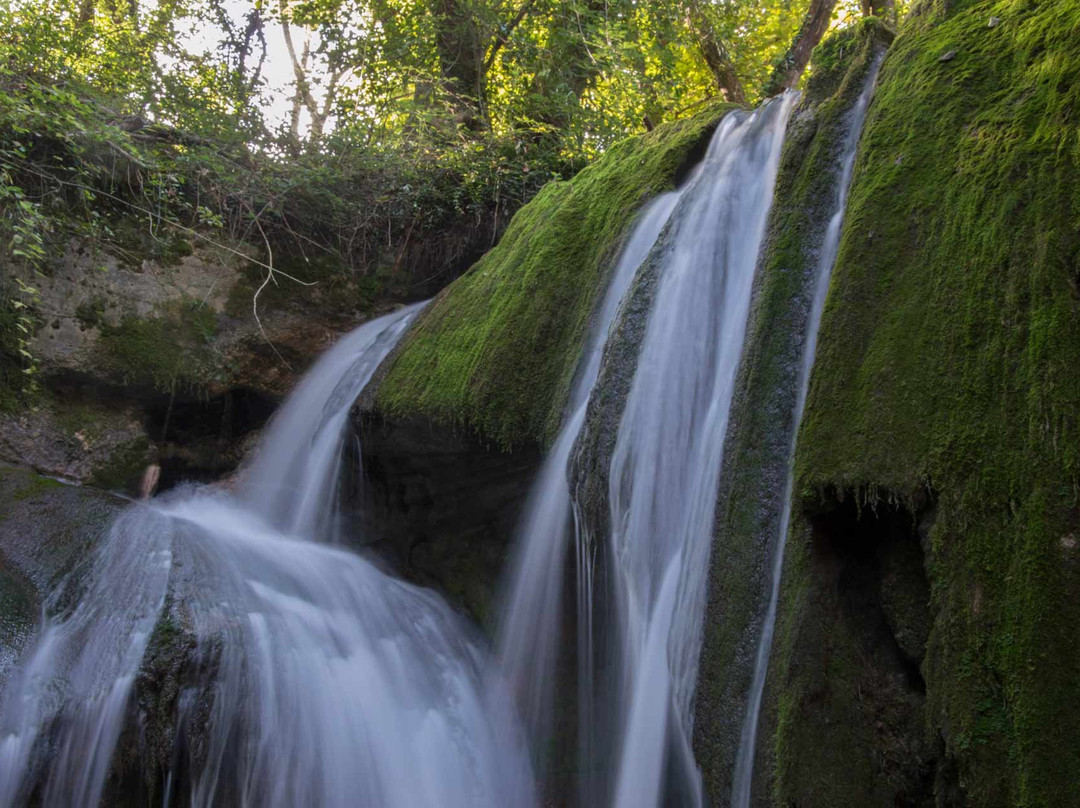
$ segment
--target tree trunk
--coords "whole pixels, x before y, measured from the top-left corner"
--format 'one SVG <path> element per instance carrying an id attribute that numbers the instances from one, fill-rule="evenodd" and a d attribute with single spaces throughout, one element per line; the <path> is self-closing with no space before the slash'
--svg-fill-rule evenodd
<path id="1" fill-rule="evenodd" d="M 471 130 L 478 130 L 484 127 L 484 60 L 487 48 L 473 19 L 466 0 L 433 0 L 433 10 L 436 22 L 436 43 L 439 59 L 440 75 L 445 92 L 449 95 L 457 123 Z"/>
<path id="2" fill-rule="evenodd" d="M 712 74 L 717 88 L 726 100 L 733 103 L 745 103 L 745 94 L 729 54 L 698 2 L 694 0 L 691 4 L 691 18 L 702 54 L 707 66 Z"/>
<path id="3" fill-rule="evenodd" d="M 777 65 L 765 86 L 763 95 L 768 98 L 796 85 L 809 62 L 812 51 L 820 41 L 829 26 L 836 0 L 811 0 L 811 4 L 795 37 L 785 55 Z M 881 2 L 881 0 L 868 0 L 872 2 Z"/>
<path id="4" fill-rule="evenodd" d="M 84 26 L 92 21 L 95 13 L 95 7 L 94 0 L 81 0 L 77 20 L 78 27 Z"/>

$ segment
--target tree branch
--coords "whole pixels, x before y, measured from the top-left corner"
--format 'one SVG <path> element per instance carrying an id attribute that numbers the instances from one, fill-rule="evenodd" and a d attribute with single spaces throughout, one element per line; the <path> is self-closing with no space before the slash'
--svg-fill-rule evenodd
<path id="1" fill-rule="evenodd" d="M 527 16 L 537 0 L 525 0 L 511 21 L 499 32 L 491 46 L 483 66 L 484 74 L 490 70 L 499 52 L 509 41 L 514 31 Z"/>
<path id="2" fill-rule="evenodd" d="M 303 104 L 313 116 L 318 114 L 318 105 L 311 91 L 307 77 L 305 65 L 309 56 L 310 42 L 305 42 L 303 57 L 303 63 L 297 56 L 288 16 L 287 0 L 280 0 L 282 30 L 289 56 L 292 64 L 297 86 L 297 93 Z"/>
<path id="3" fill-rule="evenodd" d="M 770 97 L 793 87 L 797 84 L 809 61 L 813 50 L 821 40 L 830 23 L 837 0 L 811 0 L 811 4 L 795 37 L 785 54 L 776 65 L 763 91 L 764 97 Z"/>

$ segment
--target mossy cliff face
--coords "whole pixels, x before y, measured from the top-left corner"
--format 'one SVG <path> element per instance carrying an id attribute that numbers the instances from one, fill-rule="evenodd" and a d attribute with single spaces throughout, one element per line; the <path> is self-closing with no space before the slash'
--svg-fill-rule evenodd
<path id="1" fill-rule="evenodd" d="M 776 758 L 763 772 L 758 796 L 785 806 L 892 805 L 1064 806 L 1080 804 L 1080 427 L 1080 6 L 1074 2 L 954 2 L 921 4 L 912 11 L 886 58 L 865 127 L 796 454 L 796 496 L 761 736 Z"/>
<path id="2" fill-rule="evenodd" d="M 242 244 L 197 245 L 177 254 L 161 255 L 158 242 L 106 247 L 67 237 L 53 246 L 37 280 L 42 299 L 35 309 L 39 323 L 28 349 L 36 365 L 36 389 L 12 393 L 0 402 L 0 457 L 50 474 L 115 489 L 133 488 L 156 447 L 167 485 L 180 475 L 207 480 L 236 466 L 239 439 L 262 423 L 278 395 L 289 389 L 309 363 L 336 334 L 350 329 L 359 315 L 344 296 L 337 306 L 327 306 L 334 280 L 328 270 L 288 266 L 291 274 L 319 285 L 304 289 L 302 299 L 290 301 L 271 294 L 259 295 L 261 328 L 250 310 L 261 267 L 247 260 L 260 254 Z M 0 260 L 0 277 L 12 269 Z"/>
<path id="3" fill-rule="evenodd" d="M 654 195 L 672 188 L 707 145 L 708 137 L 729 106 L 716 105 L 690 118 L 662 126 L 650 133 L 623 141 L 570 181 L 551 183 L 515 216 L 499 244 L 433 301 L 392 359 L 375 395 L 375 408 L 391 416 L 422 415 L 434 421 L 471 428 L 505 449 L 525 442 L 548 444 L 559 428 L 568 391 L 597 297 L 637 211 Z"/>
<path id="4" fill-rule="evenodd" d="M 770 585 L 770 561 L 783 509 L 794 415 L 804 342 L 822 245 L 836 205 L 853 110 L 892 36 L 878 20 L 871 18 L 828 39 L 815 51 L 809 85 L 788 123 L 772 207 L 757 268 L 748 329 L 725 446 L 710 565 L 708 595 L 699 672 L 694 729 L 695 756 L 713 805 L 728 804 L 741 726 Z"/>

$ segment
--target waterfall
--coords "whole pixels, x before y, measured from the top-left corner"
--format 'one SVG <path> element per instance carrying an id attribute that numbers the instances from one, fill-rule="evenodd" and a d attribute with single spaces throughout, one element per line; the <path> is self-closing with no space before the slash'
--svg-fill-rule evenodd
<path id="1" fill-rule="evenodd" d="M 359 327 L 320 359 L 273 421 L 239 493 L 192 487 L 125 510 L 99 545 L 74 609 L 52 603 L 37 641 L 0 697 L 0 806 L 13 806 L 37 797 L 50 806 L 99 805 L 144 659 L 163 623 L 196 639 L 188 666 L 199 671 L 182 681 L 170 771 L 163 800 L 168 804 L 278 806 L 525 806 L 535 803 L 530 765 L 512 715 L 492 705 L 506 704 L 481 645 L 460 618 L 435 594 L 390 577 L 361 557 L 325 543 L 337 536 L 332 514 L 347 418 L 353 400 L 421 308 L 418 304 Z"/>
<path id="2" fill-rule="evenodd" d="M 771 576 L 769 600 L 756 655 L 753 675 L 736 759 L 731 804 L 736 808 L 746 808 L 750 805 L 758 725 L 775 624 L 786 540 L 790 524 L 794 478 L 793 461 L 798 428 L 805 406 L 816 349 L 818 333 L 833 267 L 838 253 L 842 223 L 859 139 L 883 56 L 880 52 L 874 58 L 864 80 L 863 89 L 848 115 L 840 162 L 840 172 L 830 218 L 821 245 L 813 281 L 813 295 L 806 331 L 792 422 L 793 426 L 788 457 L 788 466 Z"/>
<path id="3" fill-rule="evenodd" d="M 620 303 L 638 267 L 649 252 L 677 202 L 679 194 L 672 192 L 660 196 L 643 211 L 620 255 L 589 336 L 569 400 L 569 415 L 544 463 L 531 493 L 515 544 L 516 549 L 499 634 L 500 666 L 518 701 L 524 722 L 536 744 L 544 743 L 549 738 L 552 701 L 561 636 L 562 592 L 567 550 L 574 534 L 567 469 L 570 453 L 584 422 L 586 407 L 598 374 L 603 347 Z"/>
<path id="4" fill-rule="evenodd" d="M 691 743 L 717 491 L 758 266 L 787 124 L 798 96 L 789 92 L 752 111 L 736 110 L 722 118 L 702 163 L 681 188 L 648 204 L 630 231 L 597 309 L 567 402 L 567 418 L 533 486 L 516 539 L 494 659 L 474 630 L 436 594 L 395 578 L 341 545 L 348 537 L 337 500 L 351 405 L 425 304 L 410 306 L 357 328 L 323 355 L 275 416 L 236 490 L 188 486 L 126 509 L 115 521 L 90 558 L 46 603 L 41 630 L 0 693 L 0 808 L 35 802 L 56 806 L 97 805 L 110 795 L 118 759 L 138 754 L 165 768 L 158 792 L 166 805 L 335 806 L 532 806 L 551 788 L 544 749 L 577 733 L 579 803 L 634 808 L 705 801 Z M 877 58 L 849 115 L 832 212 L 817 256 L 793 416 L 800 420 L 861 128 L 881 57 Z M 731 801 L 749 805 L 756 735 L 774 626 L 793 481 L 790 460 L 768 601 L 740 738 Z M 140 686 L 163 687 L 153 669 L 165 644 L 181 639 L 171 718 L 154 715 L 170 763 L 162 764 L 160 739 L 146 740 L 134 713 L 148 710 Z M 576 688 L 572 696 L 576 730 L 554 729 L 556 692 L 574 677 L 564 677 L 567 617 L 576 618 Z M 566 601 L 566 575 L 576 576 L 576 599 Z"/>
<path id="5" fill-rule="evenodd" d="M 656 201 L 641 218 L 618 263 L 570 397 L 568 417 L 539 476 L 520 531 L 518 554 L 501 634 L 500 657 L 535 746 L 548 742 L 563 615 L 562 592 L 566 551 L 573 537 L 577 549 L 578 717 L 581 805 L 657 806 L 676 793 L 683 802 L 700 803 L 701 795 L 689 741 L 709 546 L 727 419 L 747 322 L 754 272 L 772 195 L 786 123 L 796 96 L 788 94 L 756 111 L 730 113 L 716 131 L 704 160 L 681 191 Z M 608 465 L 610 524 L 605 614 L 615 615 L 615 660 L 596 670 L 593 626 L 595 546 L 567 480 L 567 466 L 596 396 L 605 396 L 600 360 L 618 311 L 627 309 L 634 274 L 653 271 L 659 278 Z M 616 695 L 595 704 L 596 688 Z"/>
<path id="6" fill-rule="evenodd" d="M 149 507 L 138 504 L 118 517 L 101 543 L 85 591 L 67 617 L 46 616 L 34 646 L 27 650 L 0 697 L 0 808 L 10 808 L 25 803 L 43 765 L 50 768 L 44 805 L 98 806 L 114 749 L 123 727 L 126 707 L 146 646 L 163 605 L 173 561 L 165 520 Z M 52 744 L 46 734 L 63 714 L 63 725 Z M 37 759 L 51 744 L 54 750 L 49 762 Z M 62 588 L 50 606 L 56 607 L 67 598 Z"/>
<path id="7" fill-rule="evenodd" d="M 696 768 L 688 762 L 691 711 L 704 605 L 705 580 L 724 437 L 747 322 L 754 271 L 772 195 L 786 123 L 796 96 L 790 92 L 753 112 L 731 112 L 716 133 L 702 167 L 672 215 L 671 233 L 657 269 L 659 279 L 633 379 L 622 413 L 608 475 L 610 544 L 620 645 L 618 727 L 613 736 L 622 739 L 612 794 L 617 806 L 656 806 L 667 788 L 677 787 L 686 802 L 701 802 Z"/>

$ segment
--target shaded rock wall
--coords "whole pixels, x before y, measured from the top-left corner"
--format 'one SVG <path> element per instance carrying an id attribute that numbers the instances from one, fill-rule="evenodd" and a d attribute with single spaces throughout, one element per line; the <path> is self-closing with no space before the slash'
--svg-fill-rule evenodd
<path id="1" fill-rule="evenodd" d="M 395 419 L 369 414 L 357 417 L 362 478 L 354 484 L 354 513 L 363 545 L 387 560 L 396 572 L 410 580 L 442 591 L 450 601 L 467 611 L 480 625 L 494 629 L 492 610 L 521 513 L 542 458 L 537 447 L 521 446 L 511 454 L 481 443 L 473 435 L 435 425 L 421 418 Z"/>
<path id="2" fill-rule="evenodd" d="M 12 312 L 2 305 L 4 378 L 0 380 L 0 457 L 74 480 L 129 490 L 152 458 L 164 463 L 163 487 L 176 479 L 214 479 L 232 470 L 243 451 L 245 434 L 259 428 L 278 399 L 291 388 L 317 355 L 343 333 L 394 305 L 431 295 L 473 263 L 503 230 L 497 213 L 445 222 L 445 231 L 422 233 L 379 249 L 363 248 L 364 266 L 351 268 L 341 256 L 303 243 L 295 232 L 285 239 L 236 241 L 220 229 L 176 230 L 131 214 L 117 213 L 101 238 L 71 237 L 58 225 L 35 277 L 38 298 L 26 298 L 37 325 L 28 346 L 37 385 L 29 394 L 23 393 L 25 359 L 11 342 Z M 7 297 L 16 297 L 13 278 L 27 272 L 9 258 L 0 260 L 0 285 Z M 278 272 L 269 280 L 268 263 Z M 252 309 L 258 291 L 258 317 Z"/>

